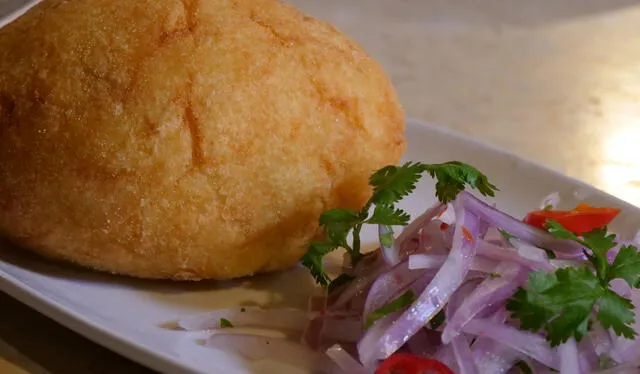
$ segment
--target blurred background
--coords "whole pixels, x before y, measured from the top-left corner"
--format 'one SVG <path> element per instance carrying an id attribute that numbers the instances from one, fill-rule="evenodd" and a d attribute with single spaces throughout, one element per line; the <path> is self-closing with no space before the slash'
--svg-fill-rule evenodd
<path id="1" fill-rule="evenodd" d="M 295 5 L 314 16 L 331 22 L 358 42 L 381 63 L 394 82 L 408 116 L 445 127 L 493 144 L 592 184 L 623 199 L 640 206 L 640 1 L 627 0 L 289 0 Z M 0 294 L 0 308 L 21 311 L 0 317 L 0 370 L 3 374 L 24 373 L 114 373 L 150 373 L 145 369 L 97 346 Z M 20 0 L 0 0 L 0 18 L 3 6 L 25 2 Z M 23 333 L 28 325 L 30 334 Z"/>
<path id="2" fill-rule="evenodd" d="M 453 129 L 475 138 L 489 142 L 599 187 L 636 205 L 640 204 L 640 1 L 631 0 L 337 0 L 291 0 L 295 4 L 313 15 L 330 21 L 357 41 L 382 64 L 393 80 L 408 116 Z"/>

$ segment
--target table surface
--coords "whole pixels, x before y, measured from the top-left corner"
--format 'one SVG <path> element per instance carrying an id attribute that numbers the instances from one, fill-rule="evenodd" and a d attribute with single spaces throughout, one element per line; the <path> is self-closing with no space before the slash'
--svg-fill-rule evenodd
<path id="1" fill-rule="evenodd" d="M 294 4 L 313 15 L 330 21 L 356 40 L 381 62 L 396 86 L 408 116 L 444 126 L 478 139 L 484 140 L 592 184 L 634 204 L 640 205 L 640 26 L 640 1 L 636 0 L 456 0 L 292 0 Z M 141 374 L 149 371 L 84 339 L 0 293 L 0 373 L 52 373 L 75 374 L 98 373 Z M 0 5 L 15 2 L 21 0 L 0 0 Z"/>

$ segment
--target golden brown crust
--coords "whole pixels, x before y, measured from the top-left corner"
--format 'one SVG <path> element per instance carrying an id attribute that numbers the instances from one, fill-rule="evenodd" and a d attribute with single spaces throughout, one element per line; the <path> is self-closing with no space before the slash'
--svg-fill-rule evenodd
<path id="1" fill-rule="evenodd" d="M 404 150 L 404 118 L 391 85 L 379 65 L 329 24 L 307 17 L 290 6 L 274 0 L 117 0 L 46 0 L 0 31 L 0 230 L 11 239 L 41 253 L 92 268 L 140 277 L 184 279 L 225 279 L 289 267 L 300 258 L 305 243 L 316 234 L 318 214 L 332 207 L 359 207 L 368 197 L 367 178 L 374 169 L 397 161 Z"/>

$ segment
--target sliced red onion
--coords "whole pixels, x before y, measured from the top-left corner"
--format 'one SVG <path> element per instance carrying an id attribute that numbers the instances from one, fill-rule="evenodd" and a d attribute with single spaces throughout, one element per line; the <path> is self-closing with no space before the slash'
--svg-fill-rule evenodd
<path id="1" fill-rule="evenodd" d="M 540 209 L 546 209 L 551 206 L 551 209 L 557 209 L 558 206 L 561 200 L 560 194 L 557 192 L 553 192 L 547 196 L 543 199 L 540 205 Z"/>
<path id="2" fill-rule="evenodd" d="M 507 373 L 517 361 L 523 357 L 521 353 L 499 342 L 484 336 L 478 336 L 472 346 L 473 358 L 477 368 L 480 373 L 494 373 L 496 374 Z M 507 318 L 508 314 L 505 309 L 498 309 L 490 318 L 492 322 L 503 324 Z"/>
<path id="3" fill-rule="evenodd" d="M 334 345 L 326 351 L 327 356 L 332 359 L 334 363 L 347 374 L 370 374 L 366 369 L 347 352 L 339 345 Z"/>
<path id="4" fill-rule="evenodd" d="M 394 242 L 393 237 L 393 231 L 391 227 L 386 225 L 378 225 L 378 233 L 380 248 L 383 257 L 385 261 L 388 266 L 394 266 L 401 262 L 400 258 L 400 254 L 397 247 Z M 385 245 L 385 236 L 390 236 L 392 241 L 390 246 Z"/>
<path id="5" fill-rule="evenodd" d="M 640 357 L 640 337 L 633 340 L 625 338 L 621 336 L 615 336 L 613 339 L 613 346 L 609 354 L 612 359 L 621 364 L 633 361 Z M 630 293 L 630 298 L 634 306 L 636 306 L 634 311 L 635 317 L 635 322 L 633 325 L 634 330 L 640 333 L 640 307 L 640 290 L 636 289 L 632 289 Z"/>
<path id="6" fill-rule="evenodd" d="M 465 208 L 482 220 L 489 222 L 513 235 L 519 239 L 539 247 L 550 248 L 553 250 L 558 258 L 574 258 L 583 256 L 583 247 L 578 243 L 574 241 L 562 239 L 557 239 L 547 232 L 529 225 L 513 217 L 490 206 L 467 192 L 461 192 L 457 198 L 463 202 Z"/>
<path id="7" fill-rule="evenodd" d="M 405 311 L 395 323 L 389 326 L 376 324 L 366 332 L 358 345 L 359 358 L 366 366 L 379 359 L 384 359 L 400 348 L 410 337 L 436 315 L 446 303 L 452 294 L 462 283 L 470 269 L 478 239 L 478 231 L 481 225 L 477 217 L 465 209 L 459 200 L 453 202 L 458 221 L 456 226 L 452 249 L 448 258 L 424 291 L 409 309 Z"/>
<path id="8" fill-rule="evenodd" d="M 564 343 L 558 346 L 558 353 L 560 360 L 560 372 L 563 374 L 581 374 L 580 359 L 576 342 L 574 338 L 570 338 Z"/>
<path id="9" fill-rule="evenodd" d="M 592 368 L 596 368 L 600 366 L 600 359 L 598 355 L 595 350 L 595 347 L 592 342 L 589 338 L 585 338 L 580 341 L 577 345 L 579 354 L 580 364 L 580 368 L 582 372 L 589 373 L 592 371 Z M 593 329 L 592 331 L 588 336 L 593 334 Z"/>
<path id="10" fill-rule="evenodd" d="M 631 241 L 633 245 L 637 246 L 640 245 L 640 229 L 639 232 L 638 230 L 634 236 Z"/>
<path id="11" fill-rule="evenodd" d="M 378 277 L 385 272 L 386 268 L 379 267 L 377 268 L 372 268 L 369 273 L 363 274 L 352 281 L 336 296 L 332 293 L 330 298 L 335 298 L 335 301 L 330 302 L 329 309 L 332 310 L 336 310 L 341 309 L 350 304 L 361 302 L 362 304 L 366 299 L 368 290 Z"/>
<path id="12" fill-rule="evenodd" d="M 636 359 L 628 363 L 622 364 L 612 368 L 591 373 L 594 374 L 638 374 L 640 370 L 640 359 Z"/>
<path id="13" fill-rule="evenodd" d="M 559 362 L 556 351 L 550 348 L 547 342 L 542 336 L 530 333 L 502 323 L 497 323 L 488 319 L 474 319 L 465 325 L 463 331 L 469 334 L 488 337 L 519 351 L 528 356 L 546 365 L 551 368 L 559 370 Z"/>
<path id="14" fill-rule="evenodd" d="M 328 359 L 325 355 L 313 351 L 299 343 L 280 338 L 273 338 L 254 335 L 236 334 L 213 334 L 205 343 L 206 346 L 224 351 L 236 353 L 250 360 L 258 360 L 269 359 L 275 361 L 289 364 L 295 367 L 302 368 L 309 370 L 317 368 L 326 368 Z"/>
<path id="15" fill-rule="evenodd" d="M 388 329 L 396 323 L 398 319 L 402 314 L 401 312 L 393 312 L 376 321 L 366 332 L 357 345 L 358 355 L 362 364 L 368 369 L 375 369 L 378 359 L 373 355 L 376 351 L 377 346 Z M 368 354 L 367 359 L 363 359 L 362 351 Z M 409 337 L 414 334 L 408 334 Z"/>
<path id="16" fill-rule="evenodd" d="M 421 269 L 432 269 L 439 268 L 445 261 L 448 256 L 439 254 L 430 254 L 426 255 L 422 254 L 415 254 L 409 256 L 408 261 L 408 268 L 412 270 Z"/>
<path id="17" fill-rule="evenodd" d="M 598 321 L 594 321 L 592 324 L 592 329 L 591 333 L 587 337 L 589 338 L 582 341 L 588 340 L 591 345 L 592 345 L 596 355 L 608 354 L 612 347 L 613 343 L 610 335 L 608 331 L 604 329 Z"/>
<path id="18" fill-rule="evenodd" d="M 615 279 L 610 282 L 610 288 L 615 292 L 621 296 L 629 298 L 631 295 L 632 290 L 628 283 L 622 279 L 617 278 L 619 279 Z M 635 305 L 633 306 L 640 306 L 640 305 L 633 304 Z"/>
<path id="19" fill-rule="evenodd" d="M 458 335 L 451 340 L 451 344 L 458 366 L 457 374 L 477 374 L 479 373 L 476 367 L 471 350 L 469 346 L 469 341 L 465 335 Z"/>
<path id="20" fill-rule="evenodd" d="M 407 226 L 403 230 L 395 240 L 399 247 L 402 247 L 405 241 L 413 237 L 417 236 L 419 230 L 429 222 L 443 211 L 446 207 L 446 205 L 440 203 L 436 203 L 436 204 L 427 209 L 425 212 L 415 219 Z"/>
<path id="21" fill-rule="evenodd" d="M 418 239 L 418 248 L 414 253 L 438 254 L 447 255 L 451 249 L 453 237 L 453 233 L 456 228 L 451 225 L 444 227 L 442 222 L 436 219 L 431 221 L 425 226 L 420 231 Z"/>
<path id="22" fill-rule="evenodd" d="M 363 332 L 363 323 L 361 317 L 324 317 L 324 328 L 322 331 L 323 339 L 334 342 L 357 342 L 360 338 Z"/>
<path id="23" fill-rule="evenodd" d="M 589 264 L 591 263 L 587 260 L 566 260 L 550 259 L 549 262 L 555 270 L 555 269 L 571 267 L 579 268 L 583 267 L 591 265 Z"/>
<path id="24" fill-rule="evenodd" d="M 503 374 L 508 372 L 511 367 L 522 357 L 521 353 L 505 345 L 491 339 L 484 337 L 478 337 L 472 346 L 473 359 L 475 363 L 477 370 L 481 373 Z"/>
<path id="25" fill-rule="evenodd" d="M 434 356 L 435 359 L 443 363 L 451 369 L 455 373 L 459 372 L 458 364 L 452 345 L 441 345 L 438 350 Z"/>
<path id="26" fill-rule="evenodd" d="M 423 357 L 432 357 L 437 352 L 438 348 L 441 344 L 441 332 L 424 328 L 423 328 L 419 330 L 407 341 L 406 346 L 410 353 Z"/>
<path id="27" fill-rule="evenodd" d="M 532 270 L 553 270 L 554 268 L 549 265 L 549 261 L 542 262 L 535 261 L 524 257 L 515 249 L 497 245 L 481 240 L 478 245 L 477 252 L 478 256 L 489 258 L 498 261 L 509 261 L 526 267 Z"/>
<path id="28" fill-rule="evenodd" d="M 186 317 L 179 320 L 178 325 L 182 328 L 188 331 L 197 331 L 219 329 L 221 318 L 229 320 L 235 327 L 247 327 L 266 328 L 280 330 L 304 331 L 308 320 L 306 311 L 298 309 L 283 308 L 265 309 L 253 306 L 251 307 L 235 307 Z"/>
<path id="29" fill-rule="evenodd" d="M 520 240 L 512 238 L 509 241 L 523 258 L 527 259 L 536 264 L 538 269 L 551 272 L 555 270 L 551 264 L 547 255 L 545 251 L 541 249 L 528 244 Z"/>
<path id="30" fill-rule="evenodd" d="M 439 269 L 449 256 L 443 255 L 433 255 L 415 254 L 408 257 L 409 259 L 408 267 L 413 270 L 418 269 Z M 472 259 L 471 270 L 472 270 L 484 273 L 493 273 L 499 262 L 477 256 Z"/>
<path id="31" fill-rule="evenodd" d="M 426 271 L 410 270 L 408 267 L 408 260 L 397 265 L 381 275 L 376 279 L 368 292 L 363 311 L 364 318 L 374 311 L 381 307 L 407 290 L 409 286 L 421 277 L 432 276 L 436 273 L 433 271 L 424 272 Z"/>
<path id="32" fill-rule="evenodd" d="M 501 262 L 495 270 L 495 272 L 502 275 L 498 277 L 490 277 L 486 279 L 465 299 L 460 307 L 456 311 L 454 315 L 449 318 L 443 332 L 442 339 L 444 344 L 448 344 L 452 339 L 460 334 L 464 326 L 475 317 L 484 313 L 493 307 L 504 303 L 508 298 L 512 296 L 517 288 L 526 282 L 527 274 L 521 267 L 509 262 Z"/>
<path id="33" fill-rule="evenodd" d="M 313 350 L 319 350 L 323 347 L 326 346 L 326 342 L 323 336 L 323 332 L 325 323 L 325 318 L 315 318 L 310 320 L 307 326 L 302 335 L 301 339 L 302 343 L 308 347 Z"/>

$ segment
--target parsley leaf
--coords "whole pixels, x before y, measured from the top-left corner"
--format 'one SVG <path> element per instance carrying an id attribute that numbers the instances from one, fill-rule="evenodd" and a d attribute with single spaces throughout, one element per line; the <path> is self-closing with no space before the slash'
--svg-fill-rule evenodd
<path id="1" fill-rule="evenodd" d="M 525 330 L 536 331 L 543 329 L 547 331 L 547 338 L 553 347 L 567 341 L 573 335 L 578 341 L 586 334 L 588 321 L 594 306 L 603 291 L 600 287 L 598 280 L 589 269 L 564 268 L 553 273 L 541 272 L 530 273 L 526 288 L 520 288 L 507 303 L 507 310 L 511 311 L 513 317 L 519 319 L 521 328 Z"/>
<path id="2" fill-rule="evenodd" d="M 367 316 L 365 323 L 365 328 L 368 328 L 374 324 L 378 320 L 394 312 L 402 310 L 409 306 L 416 300 L 416 296 L 414 294 L 412 290 L 409 290 L 397 298 L 391 301 L 385 305 L 379 308 Z"/>
<path id="3" fill-rule="evenodd" d="M 343 273 L 332 281 L 331 282 L 328 286 L 328 292 L 330 292 L 339 287 L 352 281 L 355 277 L 346 273 Z"/>
<path id="4" fill-rule="evenodd" d="M 377 205 L 374 210 L 372 216 L 365 222 L 371 224 L 377 224 L 390 226 L 407 225 L 410 219 L 410 215 L 404 211 L 400 209 L 398 209 L 391 205 Z"/>
<path id="5" fill-rule="evenodd" d="M 374 204 L 383 204 L 387 205 L 396 203 L 409 194 L 414 191 L 417 183 L 425 169 L 425 165 L 417 162 L 408 162 L 401 166 L 395 166 L 391 165 L 383 168 L 374 173 L 370 178 L 369 182 L 373 189 L 373 194 L 370 201 Z"/>
<path id="6" fill-rule="evenodd" d="M 509 240 L 513 238 L 518 239 L 513 235 L 504 230 L 500 229 L 498 229 L 499 232 L 504 239 L 508 242 L 509 242 Z"/>
<path id="7" fill-rule="evenodd" d="M 454 200 L 458 193 L 464 190 L 466 184 L 477 190 L 484 196 L 493 196 L 497 189 L 493 184 L 489 183 L 487 177 L 476 169 L 466 164 L 456 161 L 452 161 L 441 164 L 424 165 L 424 168 L 431 176 L 437 180 L 436 189 L 436 196 L 444 203 Z"/>
<path id="8" fill-rule="evenodd" d="M 220 318 L 220 328 L 231 328 L 235 326 L 228 320 L 224 318 Z"/>
<path id="9" fill-rule="evenodd" d="M 621 335 L 629 339 L 634 339 L 636 335 L 635 331 L 630 325 L 635 322 L 635 316 L 633 311 L 634 307 L 630 300 L 619 295 L 611 290 L 606 290 L 602 296 L 599 306 L 598 320 L 605 329 L 612 328 L 617 335 Z"/>
<path id="10" fill-rule="evenodd" d="M 434 330 L 441 326 L 445 321 L 445 315 L 444 310 L 440 310 L 429 322 L 429 327 Z"/>
<path id="11" fill-rule="evenodd" d="M 638 284 L 640 281 L 640 254 L 634 246 L 627 245 L 621 247 L 608 271 L 608 275 L 610 279 L 624 279 L 631 288 L 638 288 Z"/>
<path id="12" fill-rule="evenodd" d="M 635 321 L 634 306 L 629 299 L 624 298 L 610 289 L 610 282 L 615 279 L 623 279 L 632 287 L 636 287 L 640 281 L 640 254 L 634 246 L 623 246 L 611 265 L 608 261 L 607 254 L 616 244 L 615 235 L 607 233 L 607 228 L 596 229 L 579 237 L 554 221 L 547 221 L 546 225 L 550 233 L 559 238 L 577 241 L 586 248 L 585 253 L 594 269 L 587 267 L 578 268 L 570 267 L 559 269 L 552 273 L 540 272 L 531 273 L 526 285 L 520 288 L 507 303 L 507 309 L 512 312 L 512 316 L 520 320 L 521 328 L 533 331 L 545 330 L 552 347 L 561 344 L 574 336 L 578 342 L 588 332 L 591 316 L 595 314 L 596 318 L 605 329 L 612 328 L 615 333 L 631 339 L 637 334 L 631 326 Z"/>
<path id="13" fill-rule="evenodd" d="M 529 365 L 524 361 L 521 360 L 517 362 L 514 365 L 515 368 L 519 369 L 520 373 L 523 374 L 533 374 L 533 372 Z"/>
<path id="14" fill-rule="evenodd" d="M 410 220 L 410 215 L 401 209 L 397 208 L 395 204 L 415 190 L 416 185 L 423 173 L 427 172 L 433 177 L 437 179 L 436 188 L 436 195 L 443 203 L 451 201 L 468 185 L 479 190 L 483 195 L 494 196 L 496 187 L 489 183 L 486 176 L 471 166 L 455 161 L 439 164 L 425 164 L 417 162 L 409 162 L 399 166 L 389 165 L 373 173 L 369 180 L 369 184 L 373 187 L 372 196 L 359 212 L 347 209 L 332 209 L 324 212 L 321 216 L 319 222 L 326 238 L 323 242 L 311 242 L 307 252 L 301 259 L 302 264 L 308 268 L 317 282 L 325 286 L 329 284 L 328 276 L 324 272 L 322 258 L 330 252 L 338 248 L 344 248 L 349 254 L 353 266 L 362 258 L 360 233 L 364 224 L 375 224 L 389 226 L 403 226 L 408 224 Z M 382 239 L 391 242 L 392 237 Z M 350 234 L 352 241 L 348 243 Z M 372 207 L 374 212 L 369 213 Z"/>
<path id="15" fill-rule="evenodd" d="M 329 279 L 324 270 L 323 257 L 339 247 L 331 242 L 323 241 L 325 242 L 312 242 L 301 260 L 302 265 L 308 268 L 311 274 L 318 284 L 325 286 L 329 285 Z"/>
<path id="16" fill-rule="evenodd" d="M 337 246 L 347 249 L 351 248 L 347 242 L 347 236 L 349 232 L 354 226 L 361 222 L 358 212 L 346 209 L 333 209 L 324 212 L 320 217 L 319 221 L 320 225 L 325 228 L 326 234 L 331 243 Z"/>

